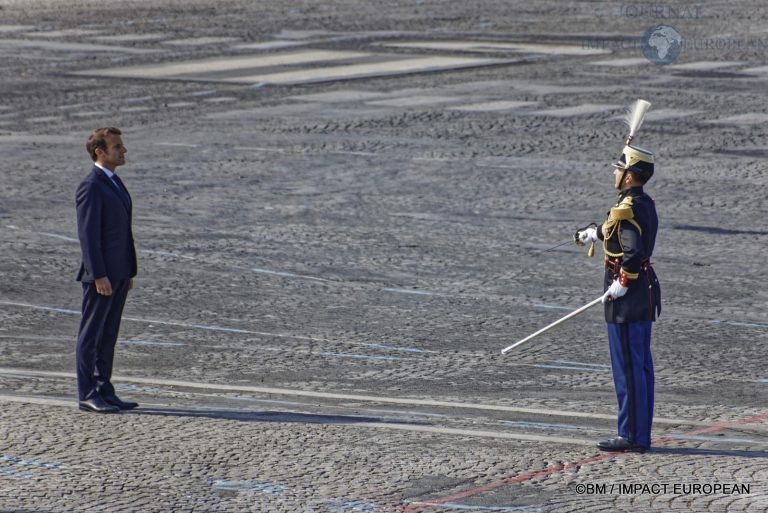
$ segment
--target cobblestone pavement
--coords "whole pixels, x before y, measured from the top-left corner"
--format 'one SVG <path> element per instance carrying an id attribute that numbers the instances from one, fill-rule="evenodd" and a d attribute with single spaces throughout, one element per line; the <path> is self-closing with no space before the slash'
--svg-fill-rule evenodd
<path id="1" fill-rule="evenodd" d="M 31 512 L 592 512 L 615 511 L 768 512 L 768 373 L 765 359 L 768 316 L 761 258 L 766 238 L 767 8 L 756 0 L 676 6 L 568 2 L 332 1 L 328 2 L 0 0 L 0 512 Z M 576 228 L 601 219 L 612 198 L 611 164 L 623 147 L 623 109 L 639 97 L 654 104 L 636 142 L 658 153 L 658 172 L 648 187 L 662 218 L 655 259 L 665 298 L 663 316 L 653 329 L 657 395 L 653 450 L 645 455 L 600 453 L 593 444 L 615 432 L 615 400 L 601 311 L 597 307 L 503 356 L 499 350 L 598 296 L 601 282 L 600 260 L 567 243 Z M 73 190 L 89 166 L 83 143 L 93 127 L 121 126 L 129 155 L 121 176 L 132 193 L 141 271 L 127 305 L 115 362 L 118 394 L 142 404 L 138 410 L 101 417 L 76 410 L 73 354 L 80 296 Z M 656 66 L 645 58 L 638 39 L 657 23 L 674 27 L 683 38 L 681 55 L 670 65 Z"/>

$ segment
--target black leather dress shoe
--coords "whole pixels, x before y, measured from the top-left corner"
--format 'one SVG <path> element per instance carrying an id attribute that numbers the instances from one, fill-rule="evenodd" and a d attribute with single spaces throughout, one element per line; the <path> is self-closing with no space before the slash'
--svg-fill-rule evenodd
<path id="1" fill-rule="evenodd" d="M 601 441 L 596 445 L 600 450 L 618 452 L 634 452 L 643 453 L 647 451 L 647 447 L 634 443 L 622 437 L 617 437 Z"/>
<path id="2" fill-rule="evenodd" d="M 98 413 L 116 413 L 121 410 L 117 407 L 107 403 L 101 398 L 97 396 L 88 399 L 79 401 L 79 410 Z"/>
<path id="3" fill-rule="evenodd" d="M 104 401 L 110 405 L 117 407 L 120 410 L 130 410 L 138 407 L 140 404 L 133 402 L 125 402 L 120 399 L 115 395 L 103 397 Z"/>

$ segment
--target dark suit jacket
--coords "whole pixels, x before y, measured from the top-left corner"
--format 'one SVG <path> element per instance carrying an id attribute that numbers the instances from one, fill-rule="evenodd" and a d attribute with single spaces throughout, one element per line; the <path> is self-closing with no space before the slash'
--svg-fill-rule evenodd
<path id="1" fill-rule="evenodd" d="M 82 260 L 76 280 L 84 282 L 92 282 L 96 279 L 107 276 L 113 284 L 117 281 L 132 278 L 137 274 L 137 259 L 131 225 L 131 208 L 130 197 L 125 190 L 126 199 L 118 191 L 110 178 L 99 167 L 95 166 L 79 185 L 76 191 L 76 204 L 78 233 L 81 249 Z"/>

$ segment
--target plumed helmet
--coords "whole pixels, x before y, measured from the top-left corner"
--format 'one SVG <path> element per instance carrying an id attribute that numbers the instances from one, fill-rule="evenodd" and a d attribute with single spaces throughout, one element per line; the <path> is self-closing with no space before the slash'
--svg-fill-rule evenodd
<path id="1" fill-rule="evenodd" d="M 654 154 L 648 150 L 636 146 L 626 145 L 623 150 L 619 160 L 613 166 L 637 174 L 640 179 L 645 182 L 651 178 L 654 172 Z"/>

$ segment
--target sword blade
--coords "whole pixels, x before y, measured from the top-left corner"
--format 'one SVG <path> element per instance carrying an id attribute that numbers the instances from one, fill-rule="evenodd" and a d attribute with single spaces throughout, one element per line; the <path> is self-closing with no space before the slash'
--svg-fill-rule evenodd
<path id="1" fill-rule="evenodd" d="M 500 354 L 505 354 L 512 349 L 545 332 L 573 317 L 582 313 L 592 307 L 602 302 L 603 296 L 601 296 L 561 318 L 555 321 L 547 326 L 528 336 L 503 349 Z"/>

